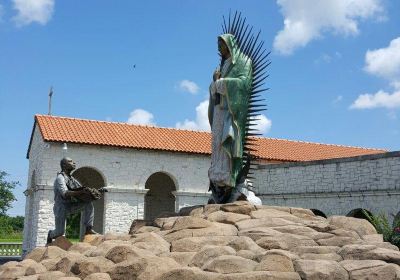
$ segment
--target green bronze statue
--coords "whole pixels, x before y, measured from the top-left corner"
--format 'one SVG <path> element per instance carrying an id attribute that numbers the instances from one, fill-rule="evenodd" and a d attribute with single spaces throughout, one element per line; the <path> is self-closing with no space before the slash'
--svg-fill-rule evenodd
<path id="1" fill-rule="evenodd" d="M 250 170 L 254 169 L 256 157 L 250 153 L 254 151 L 254 136 L 258 136 L 254 128 L 257 120 L 256 116 L 264 109 L 262 104 L 257 104 L 264 99 L 259 99 L 260 93 L 267 89 L 260 89 L 262 82 L 266 77 L 264 69 L 270 64 L 267 59 L 268 53 L 262 50 L 263 42 L 258 42 L 259 32 L 257 36 L 252 35 L 248 25 L 244 28 L 246 19 L 242 19 L 240 14 L 235 13 L 232 23 L 229 16 L 228 27 L 224 21 L 223 29 L 224 33 L 218 37 L 218 48 L 221 59 L 219 69 L 215 70 L 209 90 L 210 94 L 208 114 L 212 135 L 212 147 L 211 166 L 208 172 L 210 183 L 210 189 L 212 193 L 209 203 L 227 203 L 239 200 L 248 200 L 251 184 Z"/>

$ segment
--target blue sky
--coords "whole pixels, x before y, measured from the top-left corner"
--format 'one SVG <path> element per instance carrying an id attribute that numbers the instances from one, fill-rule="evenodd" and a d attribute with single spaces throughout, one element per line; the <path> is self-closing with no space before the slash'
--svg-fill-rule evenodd
<path id="1" fill-rule="evenodd" d="M 261 36 L 272 53 L 267 83 L 271 90 L 266 94 L 268 109 L 259 126 L 267 137 L 367 147 L 385 148 L 400 151 L 400 0 L 266 0 L 240 1 L 236 0 L 126 1 L 114 1 L 2 0 L 0 4 L 0 125 L 2 130 L 0 140 L 0 169 L 10 174 L 9 179 L 21 181 L 21 185 L 15 192 L 19 200 L 8 213 L 12 215 L 24 214 L 24 197 L 22 193 L 27 184 L 28 161 L 25 157 L 35 114 L 46 114 L 49 87 L 54 86 L 53 115 L 90 119 L 149 124 L 165 127 L 179 127 L 193 129 L 208 129 L 205 111 L 207 107 L 208 86 L 218 62 L 216 38 L 221 32 L 222 15 L 227 15 L 230 11 L 240 10 L 252 26 L 263 31 Z"/>

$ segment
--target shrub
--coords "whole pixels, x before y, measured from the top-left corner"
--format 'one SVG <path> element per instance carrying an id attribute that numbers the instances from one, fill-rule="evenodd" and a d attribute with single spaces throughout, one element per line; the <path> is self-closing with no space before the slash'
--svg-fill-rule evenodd
<path id="1" fill-rule="evenodd" d="M 389 242 L 394 245 L 400 248 L 400 219 L 395 219 L 393 223 L 393 227 L 389 222 L 388 217 L 383 213 L 381 213 L 377 215 L 373 215 L 367 214 L 369 213 L 364 210 L 363 211 L 365 215 L 368 219 L 370 223 L 374 226 L 378 233 L 383 235 L 383 239 L 385 242 Z"/>
<path id="2" fill-rule="evenodd" d="M 22 238 L 22 234 L 24 222 L 24 217 L 20 216 L 15 217 L 11 217 L 4 215 L 0 215 L 0 239 L 9 239 L 18 238 L 16 239 Z"/>

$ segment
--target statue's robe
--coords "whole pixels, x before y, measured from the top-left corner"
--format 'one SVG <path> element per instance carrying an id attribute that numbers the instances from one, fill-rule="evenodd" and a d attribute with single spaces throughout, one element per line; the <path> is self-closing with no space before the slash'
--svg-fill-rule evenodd
<path id="1" fill-rule="evenodd" d="M 210 94 L 208 115 L 212 133 L 212 153 L 211 166 L 208 173 L 210 181 L 216 186 L 235 187 L 238 175 L 243 165 L 243 149 L 245 133 L 245 129 L 248 107 L 248 103 L 251 91 L 252 73 L 251 60 L 240 51 L 232 34 L 225 34 L 218 37 L 224 40 L 230 52 L 231 57 L 225 61 L 221 67 L 221 78 L 214 82 L 210 86 Z"/>

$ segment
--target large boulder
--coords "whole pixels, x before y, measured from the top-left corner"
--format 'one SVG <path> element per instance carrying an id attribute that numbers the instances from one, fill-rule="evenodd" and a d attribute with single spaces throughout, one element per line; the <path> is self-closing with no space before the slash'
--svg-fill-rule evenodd
<path id="1" fill-rule="evenodd" d="M 17 279 L 17 278 L 25 275 L 27 267 L 16 265 L 14 266 L 8 266 L 0 271 L 0 279 Z"/>
<path id="2" fill-rule="evenodd" d="M 25 274 L 26 276 L 43 273 L 47 271 L 46 267 L 41 264 L 42 263 L 37 263 L 37 262 L 31 259 L 25 259 L 18 264 L 18 266 L 22 266 L 26 268 Z"/>
<path id="3" fill-rule="evenodd" d="M 154 225 L 162 229 L 163 230 L 167 230 L 172 229 L 173 226 L 175 222 L 178 218 L 181 218 L 178 216 L 173 216 L 175 217 L 157 218 L 154 221 Z M 136 230 L 135 232 L 137 232 Z"/>
<path id="4" fill-rule="evenodd" d="M 178 268 L 170 270 L 156 277 L 155 280 L 174 280 L 178 279 L 193 280 L 218 280 L 223 278 L 218 278 L 220 274 L 209 272 L 207 272 L 195 267 L 180 267 L 182 268 Z"/>
<path id="5" fill-rule="evenodd" d="M 56 246 L 66 251 L 72 246 L 72 242 L 68 240 L 68 239 L 63 236 L 58 236 L 53 242 L 48 245 L 51 246 Z"/>
<path id="6" fill-rule="evenodd" d="M 255 228 L 251 228 L 242 230 L 238 232 L 238 235 L 241 236 L 247 236 L 256 241 L 261 238 L 264 237 L 266 237 L 277 236 L 281 234 L 280 232 L 275 230 L 271 228 L 265 227 L 257 227 Z"/>
<path id="7" fill-rule="evenodd" d="M 260 263 L 256 266 L 255 270 L 270 271 L 292 272 L 294 272 L 294 269 L 292 261 L 290 257 L 282 254 L 276 254 L 268 254 L 263 257 Z"/>
<path id="8" fill-rule="evenodd" d="M 26 259 L 31 259 L 37 261 L 35 262 L 39 262 L 45 259 L 53 259 L 59 257 L 63 257 L 66 253 L 66 251 L 56 246 L 51 246 L 47 247 L 39 247 L 31 251 L 25 258 Z"/>
<path id="9" fill-rule="evenodd" d="M 81 254 L 83 254 L 88 251 L 91 250 L 95 249 L 96 247 L 91 245 L 91 244 L 83 242 L 79 242 L 74 244 L 67 250 L 70 252 L 77 252 Z"/>
<path id="10" fill-rule="evenodd" d="M 182 216 L 194 216 L 201 217 L 204 209 L 204 205 L 196 205 L 194 206 L 190 206 L 181 208 L 179 211 L 179 215 Z"/>
<path id="11" fill-rule="evenodd" d="M 216 245 L 223 246 L 228 244 L 232 241 L 238 238 L 236 237 L 238 236 L 206 236 L 204 237 L 190 237 L 184 238 L 177 240 L 171 242 L 171 251 L 174 252 L 197 252 L 203 247 L 207 245 Z"/>
<path id="12" fill-rule="evenodd" d="M 114 265 L 114 263 L 104 257 L 100 256 L 96 257 L 88 257 L 76 262 L 71 268 L 71 272 L 83 279 L 89 275 L 94 273 L 103 272 L 108 272 Z"/>
<path id="13" fill-rule="evenodd" d="M 112 280 L 113 279 L 119 279 L 123 280 L 134 279 L 154 279 L 166 272 L 173 269 L 181 267 L 180 265 L 171 258 L 163 257 L 155 257 L 143 258 L 134 258 L 117 264 L 108 272 Z"/>
<path id="14" fill-rule="evenodd" d="M 246 272 L 253 271 L 257 265 L 257 262 L 237 256 L 229 255 L 222 255 L 224 256 L 219 256 L 211 260 L 205 264 L 202 268 L 203 270 L 208 271 L 225 274 L 232 273 Z"/>
<path id="15" fill-rule="evenodd" d="M 268 237 L 264 237 L 258 240 L 257 241 L 256 243 L 261 247 L 268 250 L 271 249 L 278 249 L 289 250 L 295 247 L 300 246 L 315 246 L 318 244 L 312 239 L 304 236 L 286 233 L 283 233 L 280 235 Z"/>
<path id="16" fill-rule="evenodd" d="M 298 272 L 302 279 L 313 280 L 345 280 L 349 279 L 348 272 L 340 265 L 336 261 L 320 260 L 303 260 L 299 259 L 299 260 L 294 261 L 295 269 Z"/>
<path id="17" fill-rule="evenodd" d="M 173 232 L 185 229 L 195 229 L 206 228 L 212 226 L 212 223 L 204 219 L 199 217 L 188 216 L 184 216 L 176 219 L 171 229 L 172 229 Z"/>
<path id="18" fill-rule="evenodd" d="M 105 273 L 94 273 L 84 278 L 84 280 L 111 280 L 111 276 L 110 278 L 109 274 Z"/>
<path id="19" fill-rule="evenodd" d="M 251 211 L 252 211 L 256 210 L 255 206 L 251 203 L 246 201 L 237 201 L 235 202 L 226 204 L 222 204 L 220 208 L 222 211 L 236 213 L 240 214 L 249 215 Z"/>
<path id="20" fill-rule="evenodd" d="M 91 239 L 75 244 L 64 250 L 56 246 L 38 248 L 34 250 L 21 262 L 10 262 L 0 267 L 0 279 L 20 279 L 27 280 L 50 279 L 75 280 L 80 279 L 92 280 L 133 279 L 145 280 L 164 279 L 261 280 L 358 279 L 400 279 L 400 252 L 397 247 L 383 240 L 382 235 L 377 234 L 366 221 L 337 216 L 327 219 L 315 216 L 310 210 L 291 207 L 265 206 L 256 206 L 243 201 L 223 205 L 217 204 L 187 208 L 181 211 L 184 216 L 174 216 L 163 215 L 152 221 L 134 221 L 131 233 L 108 233 L 104 235 L 90 235 Z"/>
<path id="21" fill-rule="evenodd" d="M 136 234 L 131 242 L 138 248 L 150 251 L 151 252 L 156 255 L 170 251 L 170 243 L 168 242 L 158 234 L 151 232 L 147 232 L 145 233 Z"/>
<path id="22" fill-rule="evenodd" d="M 76 263 L 81 262 L 85 259 L 87 258 L 81 254 L 71 251 L 73 252 L 69 252 L 56 263 L 54 265 L 51 269 L 52 270 L 60 271 L 64 273 L 66 273 L 70 272 L 72 268 Z"/>
<path id="23" fill-rule="evenodd" d="M 370 268 L 368 268 L 357 270 L 350 272 L 350 276 L 352 280 L 371 279 L 397 280 L 400 279 L 400 269 L 398 265 L 390 264 L 386 264 L 386 265 Z"/>
<path id="24" fill-rule="evenodd" d="M 237 236 L 237 228 L 234 226 L 229 224 L 215 223 L 214 224 L 210 222 L 211 226 L 205 228 L 191 229 L 184 229 L 177 231 L 172 231 L 164 235 L 164 239 L 169 242 L 177 240 L 188 237 L 193 237 L 216 236 Z"/>
<path id="25" fill-rule="evenodd" d="M 288 272 L 268 271 L 250 271 L 252 272 L 239 273 L 223 274 L 216 279 L 221 280 L 244 280 L 242 279 L 251 280 L 301 280 L 301 279 L 298 273 L 292 272 Z"/>
<path id="26" fill-rule="evenodd" d="M 194 252 L 169 252 L 167 253 L 162 254 L 159 256 L 163 256 L 168 257 L 173 259 L 182 266 L 189 266 L 189 265 L 192 261 L 193 257 L 198 253 Z"/>
<path id="27" fill-rule="evenodd" d="M 234 224 L 240 221 L 249 219 L 252 218 L 248 215 L 241 214 L 228 212 L 222 211 L 215 211 L 217 212 L 210 213 L 207 218 L 208 220 L 212 222 L 216 222 L 230 224 Z"/>
<path id="28" fill-rule="evenodd" d="M 249 237 L 245 236 L 239 236 L 239 237 L 235 239 L 228 243 L 228 247 L 229 246 L 233 248 L 237 251 L 244 250 L 249 250 L 254 252 L 255 253 L 260 253 L 266 251 L 262 248 L 254 241 Z"/>
<path id="29" fill-rule="evenodd" d="M 135 246 L 131 244 L 122 244 L 120 245 L 116 244 L 116 245 L 110 248 L 107 252 L 105 256 L 105 257 L 115 263 L 119 263 L 130 259 L 141 257 L 150 257 L 154 256 L 151 252 L 138 248 Z"/>
<path id="30" fill-rule="evenodd" d="M 236 223 L 236 225 L 240 231 L 242 231 L 248 229 L 256 228 L 261 227 L 269 227 L 269 228 L 282 226 L 291 225 L 297 225 L 301 226 L 302 224 L 297 221 L 291 221 L 286 218 L 276 217 L 264 217 L 266 218 L 253 219 L 243 220 Z"/>
<path id="31" fill-rule="evenodd" d="M 364 219 L 360 219 L 351 217 L 337 216 L 332 216 L 328 218 L 328 221 L 331 225 L 345 229 L 350 230 L 357 232 L 360 236 L 375 234 L 377 234 L 376 230 L 374 227 L 371 223 Z"/>
<path id="32" fill-rule="evenodd" d="M 191 266 L 195 266 L 200 268 L 203 267 L 206 263 L 219 256 L 226 255 L 236 255 L 236 251 L 232 248 L 228 246 L 222 246 L 206 245 L 198 252 L 193 256 L 190 264 Z"/>

